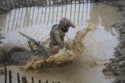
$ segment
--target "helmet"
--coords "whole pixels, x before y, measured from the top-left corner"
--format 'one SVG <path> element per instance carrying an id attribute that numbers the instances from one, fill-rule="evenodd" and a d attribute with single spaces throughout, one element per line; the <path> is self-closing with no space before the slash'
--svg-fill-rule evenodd
<path id="1" fill-rule="evenodd" d="M 72 26 L 70 27 L 75 28 L 75 26 L 70 20 L 66 18 L 62 18 L 60 21 L 60 25 L 66 28 Z"/>

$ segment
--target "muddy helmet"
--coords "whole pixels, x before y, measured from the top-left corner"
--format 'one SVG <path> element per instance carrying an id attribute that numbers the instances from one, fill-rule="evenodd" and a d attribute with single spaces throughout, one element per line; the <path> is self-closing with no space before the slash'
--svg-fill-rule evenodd
<path id="1" fill-rule="evenodd" d="M 75 26 L 70 20 L 66 18 L 62 18 L 60 21 L 60 25 L 64 26 L 65 27 L 69 27 L 72 26 L 70 27 L 75 28 Z"/>

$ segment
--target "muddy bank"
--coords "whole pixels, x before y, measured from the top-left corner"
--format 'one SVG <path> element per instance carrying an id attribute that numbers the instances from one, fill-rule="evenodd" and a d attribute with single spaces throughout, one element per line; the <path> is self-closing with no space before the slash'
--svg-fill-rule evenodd
<path id="1" fill-rule="evenodd" d="M 108 0 L 108 4 L 105 0 L 103 1 L 102 2 L 102 3 L 115 7 L 116 7 L 118 12 L 120 12 L 125 11 L 125 4 L 124 6 L 125 1 L 123 0 Z"/>
<path id="2" fill-rule="evenodd" d="M 125 69 L 125 22 L 121 22 L 123 23 L 118 23 L 111 26 L 116 28 L 115 29 L 119 32 L 119 38 L 118 36 L 119 44 L 115 49 L 115 53 L 114 54 L 115 58 L 111 59 L 110 59 L 109 63 L 106 63 L 105 65 L 105 69 L 103 69 L 103 73 L 108 76 L 112 76 L 115 77 L 115 81 L 114 79 L 113 83 L 125 83 L 125 71 L 124 73 Z M 125 5 L 122 3 L 116 4 L 118 3 L 111 3 L 111 5 L 117 7 L 118 9 L 118 11 L 123 12 L 125 11 Z M 124 15 L 122 16 L 125 16 L 125 12 Z"/>
<path id="3" fill-rule="evenodd" d="M 110 62 L 105 64 L 105 69 L 103 70 L 104 74 L 108 76 L 112 76 L 116 78 L 116 80 L 112 83 L 125 83 L 125 78 L 124 80 L 125 76 L 125 71 L 124 73 L 125 69 L 125 23 L 119 23 L 114 25 L 113 25 L 116 29 L 117 30 L 119 31 L 120 36 L 118 38 L 120 43 L 119 44 L 115 49 L 115 53 L 114 54 L 115 58 L 111 59 L 110 58 Z"/>
<path id="4" fill-rule="evenodd" d="M 103 73 L 107 76 L 111 76 L 115 77 L 115 81 L 114 79 L 113 83 L 125 83 L 125 22 L 122 22 L 115 24 L 110 27 L 114 27 L 117 31 L 119 34 L 118 41 L 119 39 L 119 45 L 113 50 L 115 50 L 114 55 L 115 58 L 110 59 L 109 62 L 110 63 L 105 63 L 104 66 L 105 64 L 105 69 L 103 69 Z M 123 17 L 125 14 L 124 10 L 125 10 L 124 0 L 121 4 L 121 1 L 118 5 L 118 3 L 111 3 L 110 5 L 114 6 L 118 8 L 118 12 L 121 11 L 119 12 L 124 12 L 124 14 Z"/>
<path id="5" fill-rule="evenodd" d="M 105 69 L 103 69 L 103 73 L 108 76 L 112 76 L 116 78 L 116 80 L 112 83 L 125 83 L 125 78 L 124 80 L 125 76 L 125 71 L 124 73 L 125 69 L 125 23 L 118 23 L 112 26 L 115 27 L 118 32 L 119 32 L 120 36 L 119 35 L 118 39 L 120 43 L 119 44 L 115 49 L 115 53 L 114 54 L 115 58 L 111 59 L 110 58 L 110 62 L 105 64 Z"/>
<path id="6" fill-rule="evenodd" d="M 118 46 L 113 50 L 115 50 L 114 55 L 115 58 L 111 58 L 109 61 L 109 63 L 105 63 L 104 66 L 105 64 L 105 68 L 103 70 L 104 75 L 113 77 L 116 79 L 112 82 L 115 83 L 125 83 L 125 22 L 120 22 L 118 23 L 117 23 L 111 26 L 112 27 L 116 28 L 115 29 L 119 34 L 118 40 L 119 42 Z M 125 16 L 125 3 L 124 5 L 125 1 L 123 0 L 119 0 L 121 1 L 115 1 L 107 4 L 117 8 L 117 12 L 122 12 L 123 14 L 123 20 Z"/>

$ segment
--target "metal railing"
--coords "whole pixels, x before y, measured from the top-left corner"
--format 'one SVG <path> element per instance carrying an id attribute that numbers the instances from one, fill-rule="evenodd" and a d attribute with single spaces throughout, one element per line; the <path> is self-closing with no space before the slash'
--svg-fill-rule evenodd
<path id="1" fill-rule="evenodd" d="M 26 77 L 26 76 L 19 74 L 21 73 L 15 72 L 11 70 L 8 70 L 6 66 L 6 64 L 4 68 L 5 74 L 4 73 L 5 76 L 4 83 L 61 83 L 60 81 L 56 82 L 58 81 L 51 81 L 47 80 L 43 82 L 43 80 L 39 80 L 36 82 L 35 82 L 35 78 L 30 76 L 31 77 Z M 15 74 L 16 73 L 16 76 L 13 75 L 13 72 Z M 32 78 L 29 80 L 27 80 L 27 78 Z"/>

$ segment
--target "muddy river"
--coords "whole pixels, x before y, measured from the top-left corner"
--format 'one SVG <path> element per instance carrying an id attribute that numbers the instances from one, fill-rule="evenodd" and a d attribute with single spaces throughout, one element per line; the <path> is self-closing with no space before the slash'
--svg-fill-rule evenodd
<path id="1" fill-rule="evenodd" d="M 122 13 L 117 11 L 117 8 L 107 5 L 99 3 L 100 4 L 90 3 L 85 4 L 75 5 L 73 4 L 71 8 L 71 5 L 64 6 L 66 5 L 55 7 L 35 7 L 27 8 L 15 9 L 11 11 L 6 15 L 1 16 L 0 22 L 0 26 L 2 30 L 2 34 L 4 34 L 5 39 L 2 40 L 3 44 L 1 45 L 19 46 L 24 47 L 28 49 L 27 42 L 28 41 L 17 32 L 20 31 L 29 35 L 35 39 L 39 41 L 41 41 L 45 38 L 49 38 L 49 32 L 51 28 L 51 26 L 59 21 L 62 17 L 66 17 L 70 19 L 75 23 L 76 27 L 75 30 L 71 28 L 69 32 L 66 35 L 68 36 L 64 38 L 67 40 L 68 38 L 73 39 L 77 31 L 87 27 L 90 23 L 92 24 L 94 28 L 96 28 L 94 31 L 90 32 L 87 36 L 83 41 L 85 46 L 85 50 L 81 59 L 81 56 L 76 62 L 76 64 L 72 64 L 61 67 L 51 68 L 42 68 L 39 70 L 33 70 L 23 71 L 18 68 L 20 67 L 14 66 L 8 66 L 8 68 L 12 70 L 13 76 L 16 77 L 16 72 L 20 72 L 21 76 L 27 76 L 29 83 L 31 83 L 31 77 L 33 76 L 36 82 L 37 83 L 41 79 L 43 83 L 44 81 L 49 80 L 49 82 L 55 81 L 56 82 L 60 81 L 62 83 L 110 83 L 113 79 L 105 77 L 102 72 L 103 67 L 104 68 L 103 64 L 113 57 L 114 49 L 118 44 L 118 39 L 117 41 L 118 34 L 116 30 L 112 27 L 109 27 L 114 24 L 115 24 L 124 20 L 122 17 Z M 1 83 L 4 83 L 4 79 L 3 75 L 0 75 L 0 79 Z M 15 79 L 12 80 L 16 83 Z"/>

